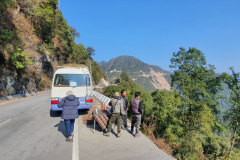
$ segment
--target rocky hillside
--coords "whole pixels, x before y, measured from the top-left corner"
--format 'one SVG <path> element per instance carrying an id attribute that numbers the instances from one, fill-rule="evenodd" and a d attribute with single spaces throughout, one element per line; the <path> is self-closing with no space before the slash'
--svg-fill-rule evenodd
<path id="1" fill-rule="evenodd" d="M 74 40 L 75 38 L 81 36 L 74 27 L 69 26 L 58 7 L 58 0 L 40 0 L 36 1 L 26 0 L 1 0 L 0 3 L 0 96 L 5 96 L 19 93 L 32 92 L 38 90 L 45 90 L 51 88 L 51 81 L 54 71 L 59 67 L 57 66 L 71 63 L 76 64 L 81 64 L 89 66 L 90 60 L 92 65 L 92 76 L 95 84 L 99 83 L 101 79 L 105 77 L 104 74 L 98 64 L 90 57 L 96 53 L 93 47 L 86 47 L 82 44 L 76 44 Z"/>
<path id="2" fill-rule="evenodd" d="M 146 91 L 153 91 L 157 89 L 165 89 L 170 90 L 170 85 L 171 77 L 170 79 L 171 72 L 166 71 L 161 68 L 160 67 L 147 64 L 134 57 L 130 56 L 122 56 L 112 59 L 108 62 L 101 62 L 99 63 L 107 78 L 112 82 L 114 82 L 114 79 L 118 78 L 122 72 L 126 72 L 130 78 L 138 84 L 142 86 Z"/>

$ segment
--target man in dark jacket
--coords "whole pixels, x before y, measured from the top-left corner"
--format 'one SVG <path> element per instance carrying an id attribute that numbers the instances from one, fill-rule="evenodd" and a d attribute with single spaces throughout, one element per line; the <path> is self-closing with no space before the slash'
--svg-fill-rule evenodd
<path id="1" fill-rule="evenodd" d="M 66 129 L 68 135 L 68 139 L 67 137 L 66 141 L 71 142 L 73 141 L 73 135 L 75 119 L 79 118 L 78 117 L 78 111 L 77 106 L 80 104 L 78 99 L 75 95 L 74 96 L 72 91 L 68 91 L 67 93 L 67 97 L 65 97 L 58 103 L 58 107 L 61 108 L 63 108 L 61 118 L 65 120 L 64 121 Z"/>
<path id="2" fill-rule="evenodd" d="M 142 106 L 140 99 L 141 94 L 140 92 L 136 92 L 135 94 L 135 98 L 131 99 L 130 104 L 131 111 L 133 116 L 132 115 L 131 130 L 132 135 L 133 134 L 134 126 L 136 122 L 136 129 L 135 138 L 141 137 L 141 134 L 139 132 L 141 121 L 141 114 L 143 113 Z"/>
<path id="3" fill-rule="evenodd" d="M 128 119 L 127 115 L 128 107 L 128 102 L 126 98 L 126 91 L 124 88 L 121 92 L 121 97 L 123 101 L 124 111 L 125 109 L 125 114 L 122 114 L 122 118 L 123 122 L 122 128 L 124 131 L 125 127 L 129 127 L 127 125 L 127 117 Z"/>

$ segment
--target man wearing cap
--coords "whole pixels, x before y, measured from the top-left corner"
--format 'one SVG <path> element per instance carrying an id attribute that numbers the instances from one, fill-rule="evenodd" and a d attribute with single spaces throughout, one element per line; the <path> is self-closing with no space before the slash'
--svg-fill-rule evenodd
<path id="1" fill-rule="evenodd" d="M 124 114 L 124 110 L 123 101 L 120 96 L 119 92 L 117 92 L 116 91 L 115 96 L 109 103 L 109 106 L 111 106 L 110 112 L 112 113 L 111 117 L 109 121 L 107 132 L 107 133 L 103 134 L 106 136 L 110 136 L 110 131 L 111 133 L 112 126 L 115 122 L 117 119 L 117 137 L 119 138 L 121 136 L 121 132 L 122 118 L 121 114 Z"/>

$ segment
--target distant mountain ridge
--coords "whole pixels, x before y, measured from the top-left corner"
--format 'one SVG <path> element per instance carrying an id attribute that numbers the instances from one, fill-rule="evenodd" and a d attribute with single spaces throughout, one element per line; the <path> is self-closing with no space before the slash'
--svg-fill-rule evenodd
<path id="1" fill-rule="evenodd" d="M 153 91 L 157 89 L 165 89 L 170 90 L 170 85 L 171 79 L 170 75 L 172 73 L 163 69 L 158 66 L 150 65 L 146 63 L 145 63 L 138 59 L 132 56 L 120 56 L 112 59 L 108 62 L 104 62 L 106 61 L 99 62 L 99 64 L 108 79 L 111 81 L 119 77 L 122 72 L 126 72 L 130 78 L 138 84 L 142 86 L 146 91 Z"/>

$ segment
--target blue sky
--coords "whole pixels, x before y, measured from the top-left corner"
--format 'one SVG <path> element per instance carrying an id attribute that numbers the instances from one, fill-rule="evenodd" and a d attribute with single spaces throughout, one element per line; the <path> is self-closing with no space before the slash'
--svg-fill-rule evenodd
<path id="1" fill-rule="evenodd" d="M 240 72 L 240 0 L 148 0 L 73 0 L 69 1 L 65 0 L 60 0 L 59 7 L 67 21 L 69 25 L 75 27 L 80 34 L 80 38 L 74 40 L 78 43 L 82 43 L 86 47 L 91 46 L 95 48 L 96 54 L 93 58 L 97 61 L 108 61 L 113 58 L 123 55 L 128 55 L 133 56 L 151 65 L 157 65 L 166 70 L 173 71 L 169 69 L 170 60 L 174 52 L 178 52 L 180 47 L 188 48 L 189 47 L 195 47 L 205 53 L 208 64 L 215 65 L 217 73 L 224 72 L 229 72 L 229 67 L 234 67 L 235 71 Z"/>

